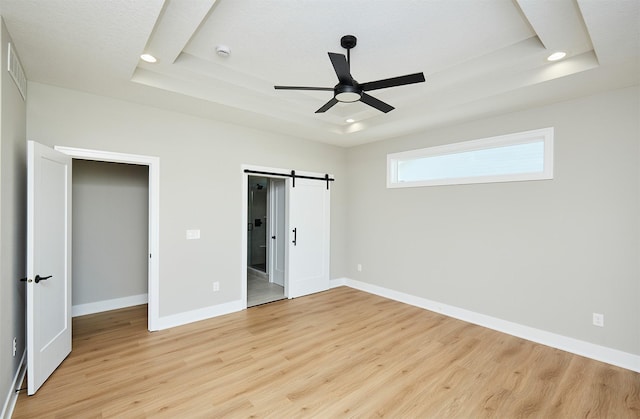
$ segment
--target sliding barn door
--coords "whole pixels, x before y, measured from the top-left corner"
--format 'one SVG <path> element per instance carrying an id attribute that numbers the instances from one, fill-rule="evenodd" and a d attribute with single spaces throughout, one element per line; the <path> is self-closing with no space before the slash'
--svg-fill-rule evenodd
<path id="1" fill-rule="evenodd" d="M 315 180 L 295 178 L 287 180 L 288 214 L 288 226 L 287 291 L 288 298 L 293 298 L 329 289 L 330 213 L 330 192 L 327 188 L 327 182 Z"/>

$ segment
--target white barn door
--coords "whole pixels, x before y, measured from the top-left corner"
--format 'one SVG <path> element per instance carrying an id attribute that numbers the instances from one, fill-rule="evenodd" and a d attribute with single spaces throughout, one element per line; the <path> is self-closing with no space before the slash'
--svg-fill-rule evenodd
<path id="1" fill-rule="evenodd" d="M 27 294 L 27 360 L 28 394 L 33 395 L 71 351 L 72 334 L 71 328 L 71 191 L 72 161 L 71 157 L 35 142 L 28 141 L 27 226 L 27 276 L 26 280 Z"/>
<path id="2" fill-rule="evenodd" d="M 288 220 L 287 286 L 286 293 L 288 298 L 294 298 L 329 289 L 330 215 L 330 192 L 327 188 L 327 181 L 296 178 L 287 180 Z"/>

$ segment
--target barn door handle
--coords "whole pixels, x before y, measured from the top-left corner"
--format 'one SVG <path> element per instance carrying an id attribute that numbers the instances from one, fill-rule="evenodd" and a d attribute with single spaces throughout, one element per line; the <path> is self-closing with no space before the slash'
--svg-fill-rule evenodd
<path id="1" fill-rule="evenodd" d="M 41 281 L 46 280 L 53 277 L 51 275 L 45 277 L 41 277 L 38 275 L 37 274 L 34 280 L 35 283 L 39 283 Z"/>
<path id="2" fill-rule="evenodd" d="M 293 246 L 297 246 L 297 228 L 294 228 L 292 231 L 294 235 L 293 241 L 291 242 L 295 245 Z"/>

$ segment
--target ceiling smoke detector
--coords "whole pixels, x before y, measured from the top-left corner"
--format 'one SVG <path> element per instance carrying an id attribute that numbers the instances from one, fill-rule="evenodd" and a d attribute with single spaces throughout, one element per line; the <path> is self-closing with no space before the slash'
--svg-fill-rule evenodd
<path id="1" fill-rule="evenodd" d="M 216 53 L 220 56 L 225 58 L 229 56 L 231 52 L 230 48 L 228 46 L 222 45 L 220 45 L 216 47 Z"/>

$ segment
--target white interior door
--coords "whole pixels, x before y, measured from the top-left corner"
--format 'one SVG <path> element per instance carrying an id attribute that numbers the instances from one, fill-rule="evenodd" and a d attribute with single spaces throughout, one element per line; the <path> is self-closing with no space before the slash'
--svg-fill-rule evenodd
<path id="1" fill-rule="evenodd" d="M 270 254 L 270 281 L 284 287 L 285 271 L 285 261 L 286 231 L 285 206 L 285 181 L 282 179 L 270 179 L 270 193 L 270 244 L 269 248 Z"/>
<path id="2" fill-rule="evenodd" d="M 28 394 L 33 395 L 71 351 L 71 201 L 71 191 L 72 161 L 71 157 L 29 140 L 28 145 L 27 263 L 27 360 Z"/>
<path id="3" fill-rule="evenodd" d="M 292 179 L 287 179 L 288 219 L 288 224 L 287 285 L 286 290 L 288 298 L 293 298 L 329 289 L 330 209 L 330 192 L 327 188 L 327 183 L 322 181 L 296 178 L 294 188 Z"/>

